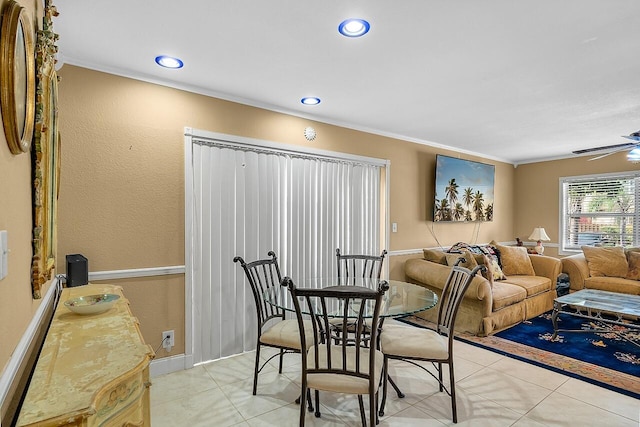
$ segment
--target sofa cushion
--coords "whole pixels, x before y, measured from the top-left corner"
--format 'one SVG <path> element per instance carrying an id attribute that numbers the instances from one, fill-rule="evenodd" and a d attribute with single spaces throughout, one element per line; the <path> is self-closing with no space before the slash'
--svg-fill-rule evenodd
<path id="1" fill-rule="evenodd" d="M 552 284 L 550 279 L 546 277 L 542 276 L 531 276 L 515 275 L 513 276 L 508 276 L 504 283 L 514 284 L 521 287 L 525 289 L 528 297 L 542 293 L 551 289 L 552 288 Z"/>
<path id="2" fill-rule="evenodd" d="M 496 311 L 524 300 L 527 296 L 527 291 L 522 287 L 512 284 L 507 283 L 500 281 L 502 282 L 495 282 L 492 289 L 493 301 L 492 311 Z"/>
<path id="3" fill-rule="evenodd" d="M 625 278 L 628 272 L 628 264 L 623 247 L 600 247 L 582 246 L 581 248 L 587 261 L 590 272 L 590 276 L 595 277 L 616 277 Z"/>
<path id="4" fill-rule="evenodd" d="M 634 251 L 626 251 L 626 255 L 628 263 L 628 271 L 625 279 L 636 280 L 640 280 L 640 252 Z"/>
<path id="5" fill-rule="evenodd" d="M 535 276 L 535 272 L 530 260 L 529 256 L 525 247 L 505 246 L 492 242 L 491 244 L 499 250 L 503 273 L 508 277 L 512 275 L 518 275 Z"/>
<path id="6" fill-rule="evenodd" d="M 636 295 L 640 295 L 640 281 L 610 277 L 589 277 L 584 280 L 584 287 L 588 289 L 596 289 L 606 291 L 629 294 Z"/>
<path id="7" fill-rule="evenodd" d="M 447 264 L 446 259 L 446 253 L 441 250 L 433 249 L 423 249 L 424 257 L 425 260 L 445 265 Z"/>

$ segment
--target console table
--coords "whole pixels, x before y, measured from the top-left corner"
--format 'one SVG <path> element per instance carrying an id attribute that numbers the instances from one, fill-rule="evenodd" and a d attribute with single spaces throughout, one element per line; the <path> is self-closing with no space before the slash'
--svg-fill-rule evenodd
<path id="1" fill-rule="evenodd" d="M 85 286 L 64 289 L 62 293 L 35 369 L 17 422 L 17 426 L 150 426 L 149 364 L 154 355 L 153 349 L 144 343 L 139 327 L 119 286 L 90 284 Z M 80 315 L 71 312 L 63 303 L 70 298 L 107 293 L 121 296 L 111 309 L 100 314 Z"/>

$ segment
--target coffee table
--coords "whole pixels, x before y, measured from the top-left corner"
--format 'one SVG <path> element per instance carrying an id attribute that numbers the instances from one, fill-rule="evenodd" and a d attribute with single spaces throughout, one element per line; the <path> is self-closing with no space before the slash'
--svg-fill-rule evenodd
<path id="1" fill-rule="evenodd" d="M 600 321 L 610 324 L 621 325 L 628 327 L 640 329 L 640 325 L 623 322 L 624 316 L 633 316 L 640 317 L 640 296 L 592 289 L 584 289 L 573 293 L 559 297 L 554 300 L 552 319 L 554 331 L 552 339 L 556 338 L 558 332 L 592 332 L 594 329 L 574 330 L 559 330 L 557 319 L 561 313 L 583 318 Z M 602 313 L 610 315 L 603 318 Z"/>

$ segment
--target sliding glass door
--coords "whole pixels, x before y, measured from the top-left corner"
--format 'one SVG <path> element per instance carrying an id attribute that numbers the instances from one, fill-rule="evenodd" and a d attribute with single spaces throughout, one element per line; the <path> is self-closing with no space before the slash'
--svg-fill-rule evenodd
<path id="1" fill-rule="evenodd" d="M 191 290 L 193 352 L 194 364 L 254 349 L 257 336 L 254 301 L 240 266 L 232 262 L 233 257 L 241 255 L 247 262 L 266 257 L 269 250 L 274 250 L 278 256 L 282 273 L 298 280 L 313 277 L 330 277 L 336 275 L 335 249 L 339 247 L 343 253 L 379 254 L 383 248 L 386 162 L 378 160 L 324 152 L 300 152 L 298 148 L 265 142 L 225 136 L 207 134 L 190 136 L 190 142 L 186 146 L 190 151 L 191 180 L 187 189 L 191 226 L 187 236 L 189 252 L 187 266 Z"/>

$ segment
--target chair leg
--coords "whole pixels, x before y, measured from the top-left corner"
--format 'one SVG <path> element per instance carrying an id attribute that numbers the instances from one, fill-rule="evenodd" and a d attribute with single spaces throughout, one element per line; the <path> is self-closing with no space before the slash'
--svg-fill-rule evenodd
<path id="1" fill-rule="evenodd" d="M 259 366 L 260 352 L 260 342 L 258 342 L 256 350 L 256 354 L 254 370 L 254 371 L 253 392 L 252 390 L 253 395 L 256 395 L 257 389 L 257 382 Z"/>
<path id="2" fill-rule="evenodd" d="M 438 368 L 439 386 L 439 391 L 442 392 L 444 388 L 443 387 L 443 378 L 442 367 L 442 363 L 438 362 Z"/>
<path id="3" fill-rule="evenodd" d="M 319 399 L 319 391 L 317 390 L 315 390 L 315 406 L 316 404 L 315 412 L 315 416 L 316 418 L 320 418 L 321 417 Z"/>
<path id="4" fill-rule="evenodd" d="M 363 427 L 366 427 L 367 425 L 364 408 L 364 405 L 362 395 L 358 395 L 358 400 L 360 409 L 361 419 L 361 420 Z"/>
<path id="5" fill-rule="evenodd" d="M 307 390 L 307 396 L 308 410 L 309 412 L 313 412 L 314 409 L 313 406 L 310 389 L 308 387 Z"/>
<path id="6" fill-rule="evenodd" d="M 279 374 L 282 374 L 283 365 L 283 361 L 284 349 L 280 349 L 279 362 Z"/>
<path id="7" fill-rule="evenodd" d="M 371 395 L 370 393 L 370 422 L 371 426 L 377 425 L 379 424 L 378 409 L 377 411 L 378 405 L 378 392 L 375 393 Z"/>
<path id="8" fill-rule="evenodd" d="M 300 414 L 299 425 L 300 427 L 304 427 L 305 425 L 306 409 L 304 404 L 300 404 Z M 306 381 L 303 379 L 301 390 L 301 396 L 305 396 L 309 390 L 307 389 L 306 385 Z"/>
<path id="9" fill-rule="evenodd" d="M 388 382 L 388 358 L 385 354 L 383 361 L 383 393 L 382 402 L 380 406 L 379 413 L 380 416 L 384 416 L 384 411 L 386 402 Z"/>
<path id="10" fill-rule="evenodd" d="M 453 364 L 451 363 L 447 366 L 449 366 L 450 376 L 450 392 L 452 403 L 452 419 L 454 423 L 457 423 L 457 408 L 456 399 L 455 386 L 454 371 Z"/>
<path id="11" fill-rule="evenodd" d="M 390 377 L 388 377 L 388 381 L 394 389 L 396 391 L 398 398 L 404 398 L 405 396 L 404 394 L 395 383 L 393 379 Z"/>

